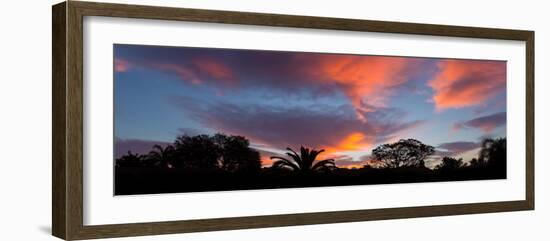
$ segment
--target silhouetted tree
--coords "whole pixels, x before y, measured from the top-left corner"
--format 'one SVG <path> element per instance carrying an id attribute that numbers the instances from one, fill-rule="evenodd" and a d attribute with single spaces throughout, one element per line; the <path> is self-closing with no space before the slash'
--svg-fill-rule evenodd
<path id="1" fill-rule="evenodd" d="M 487 163 L 499 161 L 507 159 L 506 158 L 506 139 L 504 138 L 498 138 L 496 139 L 485 139 L 483 140 L 481 145 L 481 149 L 479 153 L 479 160 Z"/>
<path id="2" fill-rule="evenodd" d="M 135 153 L 131 153 L 133 152 L 129 151 L 124 155 L 117 159 L 116 158 L 115 165 L 117 167 L 140 167 L 145 166 L 145 156 Z"/>
<path id="3" fill-rule="evenodd" d="M 425 182 L 493 179 L 506 178 L 506 138 L 483 140 L 478 157 L 471 160 L 469 165 L 465 165 L 462 159 L 444 157 L 441 164 L 433 170 L 425 167 L 424 162 L 434 152 L 434 148 L 412 139 L 382 145 L 377 147 L 367 165 L 359 169 L 337 168 L 333 159 L 315 161 L 323 150 L 313 150 L 302 147 L 298 153 L 288 147 L 288 156 L 270 157 L 275 160 L 271 168 L 262 168 L 259 153 L 251 147 L 249 141 L 245 137 L 216 134 L 217 135 L 179 136 L 172 146 L 153 146 L 147 156 L 130 152 L 116 159 L 115 178 L 115 195 L 155 193 L 253 189 L 268 188 L 356 185 L 391 183 Z M 163 163 L 173 164 L 176 169 L 161 168 Z M 314 174 L 325 171 L 322 175 Z"/>
<path id="4" fill-rule="evenodd" d="M 178 137 L 174 143 L 175 152 L 175 156 L 173 165 L 178 168 L 184 167 L 186 168 L 213 169 L 217 167 L 218 161 L 219 151 L 218 147 L 208 135 L 203 135 L 191 136 L 183 135 Z"/>
<path id="5" fill-rule="evenodd" d="M 424 160 L 427 156 L 434 154 L 434 147 L 432 146 L 426 145 L 419 141 L 414 139 L 402 139 L 397 142 L 389 144 L 384 144 L 379 146 L 372 151 L 373 155 L 377 161 L 381 162 L 383 167 L 392 168 L 396 168 L 405 166 L 412 167 L 425 167 Z"/>
<path id="6" fill-rule="evenodd" d="M 231 172 L 244 172 L 248 173 L 259 172 L 261 168 L 260 153 L 250 147 L 250 142 L 245 138 L 241 136 L 229 136 L 217 133 L 213 136 L 203 135 L 191 136 L 183 135 L 178 137 L 174 143 L 173 151 L 173 156 L 171 165 L 177 168 L 220 169 Z"/>
<path id="7" fill-rule="evenodd" d="M 483 166 L 483 164 L 480 160 L 476 158 L 472 158 L 469 164 L 470 167 L 478 167 Z"/>
<path id="8" fill-rule="evenodd" d="M 241 172 L 252 173 L 259 172 L 261 168 L 260 153 L 257 151 L 249 147 L 250 143 L 247 139 L 241 136 L 227 136 L 223 134 L 217 134 L 212 137 L 219 153 L 218 162 L 219 167 L 230 172 Z"/>
<path id="9" fill-rule="evenodd" d="M 471 165 L 475 167 L 488 167 L 501 172 L 506 172 L 506 162 L 507 158 L 506 153 L 506 138 L 499 138 L 495 139 L 485 139 L 482 141 L 481 148 L 479 155 L 476 162 L 471 162 Z"/>
<path id="10" fill-rule="evenodd" d="M 316 157 L 325 150 L 317 150 L 306 148 L 302 146 L 300 149 L 301 153 L 299 154 L 290 148 L 286 148 L 289 152 L 285 153 L 292 158 L 291 159 L 275 156 L 269 157 L 272 159 L 277 160 L 272 164 L 272 168 L 284 168 L 304 173 L 308 173 L 312 171 L 330 171 L 336 168 L 334 161 L 334 159 L 327 159 L 315 162 Z"/>
<path id="11" fill-rule="evenodd" d="M 175 152 L 174 146 L 170 145 L 169 145 L 163 148 L 163 147 L 157 144 L 152 147 L 153 150 L 149 151 L 148 158 L 155 163 L 156 166 L 159 166 L 164 168 L 166 167 L 170 168 L 174 166 L 172 164 Z"/>
<path id="12" fill-rule="evenodd" d="M 464 167 L 465 165 L 462 158 L 445 157 L 441 160 L 443 161 L 437 166 L 436 167 L 437 170 L 453 170 Z"/>
<path id="13" fill-rule="evenodd" d="M 373 169 L 373 166 L 371 164 L 368 164 L 364 165 L 360 168 L 365 170 L 369 170 Z"/>

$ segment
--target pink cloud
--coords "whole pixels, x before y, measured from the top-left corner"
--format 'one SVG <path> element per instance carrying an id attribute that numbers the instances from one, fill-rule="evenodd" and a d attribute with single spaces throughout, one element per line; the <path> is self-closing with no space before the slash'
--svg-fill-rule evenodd
<path id="1" fill-rule="evenodd" d="M 432 79 L 428 81 L 428 85 L 435 91 L 432 100 L 438 111 L 451 108 L 458 108 L 481 105 L 505 89 L 506 85 L 506 62 L 500 61 L 457 60 L 441 60 L 438 65 L 440 71 Z"/>
<path id="2" fill-rule="evenodd" d="M 177 75 L 180 79 L 188 81 L 193 84 L 199 84 L 203 83 L 203 82 L 195 72 L 193 69 L 188 67 L 184 65 L 178 64 L 165 63 L 157 62 L 152 62 L 148 64 L 150 65 L 150 66 L 159 70 L 173 73 Z"/>
<path id="3" fill-rule="evenodd" d="M 357 111 L 358 118 L 364 121 L 366 120 L 364 113 L 368 112 L 372 112 L 374 107 L 385 107 L 396 87 L 400 86 L 407 82 L 417 72 L 416 68 L 421 62 L 415 58 L 392 57 L 382 56 L 337 55 L 319 55 L 313 60 L 307 56 L 302 56 L 298 55 L 297 59 L 304 64 L 304 70 L 306 74 L 320 81 L 335 83 L 340 87 Z"/>
<path id="4" fill-rule="evenodd" d="M 119 58 L 115 58 L 114 63 L 114 68 L 115 72 L 125 72 L 129 70 L 130 66 L 130 62 L 124 59 Z"/>
<path id="5" fill-rule="evenodd" d="M 144 64 L 159 70 L 175 74 L 181 79 L 189 82 L 193 84 L 202 84 L 208 82 L 213 82 L 225 84 L 227 86 L 235 85 L 238 81 L 233 71 L 226 64 L 219 60 L 203 57 L 196 57 L 189 64 L 176 63 L 154 62 L 149 62 Z"/>
<path id="6" fill-rule="evenodd" d="M 203 57 L 201 58 L 197 58 L 193 60 L 193 64 L 197 69 L 199 71 L 208 77 L 231 85 L 237 82 L 235 75 L 231 69 L 227 65 L 220 61 L 212 58 L 207 58 Z"/>

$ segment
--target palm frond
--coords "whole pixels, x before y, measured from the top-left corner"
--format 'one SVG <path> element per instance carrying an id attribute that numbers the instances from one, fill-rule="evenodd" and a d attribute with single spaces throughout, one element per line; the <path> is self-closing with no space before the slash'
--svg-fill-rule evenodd
<path id="1" fill-rule="evenodd" d="M 302 146 L 300 148 L 300 154 L 290 148 L 285 148 L 289 151 L 285 154 L 292 158 L 287 158 L 275 156 L 270 158 L 279 160 L 272 164 L 272 167 L 281 167 L 290 168 L 297 171 L 298 170 L 305 172 L 325 170 L 331 170 L 337 167 L 336 166 L 333 159 L 328 159 L 317 162 L 315 161 L 319 154 L 325 151 L 324 149 L 318 150 L 312 149 Z"/>
<path id="2" fill-rule="evenodd" d="M 294 150 L 288 147 L 286 149 L 294 154 L 294 155 L 299 156 Z"/>
<path id="3" fill-rule="evenodd" d="M 273 168 L 289 168 L 293 170 L 297 170 L 297 166 L 287 160 L 281 160 L 274 162 L 272 165 Z"/>
<path id="4" fill-rule="evenodd" d="M 288 155 L 292 157 L 295 161 L 297 163 L 301 163 L 302 159 L 301 159 L 300 155 L 298 155 L 295 151 L 290 148 L 287 147 L 286 149 L 291 152 L 287 152 L 286 155 Z"/>
<path id="5" fill-rule="evenodd" d="M 300 163 L 301 161 L 301 157 L 298 155 L 288 152 L 285 153 L 285 154 L 293 158 L 296 163 Z"/>
<path id="6" fill-rule="evenodd" d="M 325 168 L 332 168 L 336 167 L 335 163 L 333 162 L 336 160 L 332 159 L 327 159 L 318 162 L 313 165 L 312 170 L 317 170 Z"/>
<path id="7" fill-rule="evenodd" d="M 322 149 L 320 150 L 311 150 L 311 159 L 315 160 L 319 154 L 325 151 L 326 150 Z"/>
<path id="8" fill-rule="evenodd" d="M 285 158 L 276 156 L 273 156 L 269 158 L 272 159 L 278 159 L 279 161 L 274 162 L 272 166 L 274 167 L 278 167 L 283 164 L 286 166 L 290 166 L 291 168 L 295 170 L 299 170 L 300 168 L 297 164 L 290 160 Z M 274 165 L 277 163 L 279 163 L 278 165 Z"/>
<path id="9" fill-rule="evenodd" d="M 304 147 L 305 146 L 301 146 L 300 151 L 301 151 L 301 155 L 299 155 L 303 158 L 301 159 L 309 159 L 309 149 Z"/>

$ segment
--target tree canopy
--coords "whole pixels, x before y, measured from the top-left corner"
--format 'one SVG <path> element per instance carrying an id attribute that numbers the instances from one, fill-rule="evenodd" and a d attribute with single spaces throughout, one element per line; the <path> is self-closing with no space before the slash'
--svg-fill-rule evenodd
<path id="1" fill-rule="evenodd" d="M 469 165 L 476 167 L 488 167 L 501 170 L 500 171 L 506 172 L 506 162 L 507 158 L 506 153 L 507 153 L 506 142 L 506 138 L 498 138 L 496 139 L 484 139 L 481 143 L 481 148 L 479 152 L 478 158 L 471 161 Z"/>
<path id="2" fill-rule="evenodd" d="M 221 134 L 217 134 L 212 137 L 212 140 L 217 147 L 218 157 L 218 165 L 223 169 L 232 172 L 255 172 L 261 169 L 260 153 L 257 151 L 249 147 L 250 143 L 247 139 L 241 136 L 228 136 Z"/>
<path id="3" fill-rule="evenodd" d="M 424 159 L 435 152 L 434 146 L 427 145 L 417 140 L 413 139 L 402 139 L 397 142 L 388 144 L 384 144 L 377 147 L 372 151 L 372 153 L 376 160 L 380 162 L 383 167 L 392 168 L 396 168 L 405 166 L 414 167 L 425 167 Z"/>
<path id="4" fill-rule="evenodd" d="M 154 145 L 148 155 L 143 155 L 135 154 L 130 152 L 117 160 L 117 166 L 136 167 L 147 165 L 165 168 L 211 169 L 220 169 L 231 172 L 258 172 L 261 168 L 261 162 L 259 152 L 251 148 L 248 140 L 241 136 L 218 134 L 212 136 L 204 135 L 189 136 L 187 135 L 178 136 L 173 144 L 165 146 Z"/>
<path id="5" fill-rule="evenodd" d="M 437 171 L 438 170 L 453 170 L 466 166 L 466 164 L 464 163 L 462 158 L 444 157 L 443 158 L 438 166 L 436 166 Z"/>

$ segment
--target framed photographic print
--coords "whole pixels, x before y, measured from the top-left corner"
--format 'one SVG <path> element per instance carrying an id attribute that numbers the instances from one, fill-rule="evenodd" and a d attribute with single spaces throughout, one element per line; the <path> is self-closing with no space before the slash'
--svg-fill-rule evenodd
<path id="1" fill-rule="evenodd" d="M 330 223 L 465 214 L 529 210 L 534 209 L 534 32 L 530 31 L 238 12 L 68 1 L 53 6 L 53 229 L 53 235 L 68 240 Z"/>

